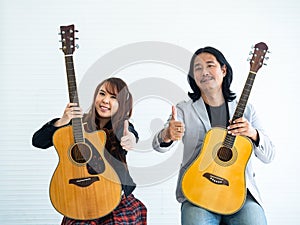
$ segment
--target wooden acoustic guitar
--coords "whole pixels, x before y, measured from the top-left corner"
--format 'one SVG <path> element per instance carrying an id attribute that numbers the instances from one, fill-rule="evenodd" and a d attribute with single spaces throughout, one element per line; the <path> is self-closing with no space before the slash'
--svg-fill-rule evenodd
<path id="1" fill-rule="evenodd" d="M 214 127 L 208 131 L 205 136 L 201 151 L 195 160 L 188 168 L 182 178 L 182 190 L 185 197 L 192 203 L 213 212 L 220 214 L 232 214 L 238 211 L 244 204 L 246 196 L 245 168 L 252 153 L 252 143 L 250 139 L 244 136 L 235 136 L 228 134 L 226 129 L 219 127 Z M 232 121 L 243 116 L 243 115 L 256 74 L 259 69 L 263 65 L 263 61 L 268 48 L 265 43 L 260 42 L 255 45 L 253 55 L 250 64 L 250 71 L 235 112 L 233 116 Z"/>
<path id="2" fill-rule="evenodd" d="M 81 118 L 73 118 L 71 125 L 60 128 L 54 133 L 53 142 L 55 148 L 59 156 L 59 162 L 53 175 L 50 184 L 50 199 L 55 209 L 60 213 L 70 218 L 81 220 L 88 220 L 98 218 L 106 215 L 115 209 L 121 199 L 121 184 L 118 176 L 116 172 L 105 158 L 104 153 L 106 139 L 106 135 L 104 131 L 98 131 L 89 133 L 85 132 Z M 75 49 L 75 32 L 74 25 L 60 26 L 61 34 L 62 50 L 65 55 L 65 61 L 68 83 L 69 96 L 70 102 L 79 104 L 73 60 L 73 53 Z"/>

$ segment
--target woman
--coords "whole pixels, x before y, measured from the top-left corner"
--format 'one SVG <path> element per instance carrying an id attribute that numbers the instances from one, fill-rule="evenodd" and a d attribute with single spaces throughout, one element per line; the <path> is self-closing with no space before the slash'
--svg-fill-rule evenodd
<path id="1" fill-rule="evenodd" d="M 230 90 L 233 74 L 230 65 L 222 53 L 218 50 L 212 47 L 205 47 L 197 50 L 191 60 L 189 73 L 187 77 L 191 88 L 193 92 L 189 93 L 190 100 L 182 102 L 172 107 L 172 113 L 164 129 L 157 133 L 153 141 L 153 145 L 154 149 L 160 152 L 165 152 L 175 145 L 178 140 L 182 139 L 184 147 L 183 159 L 179 175 L 176 194 L 177 199 L 181 204 L 181 217 L 182 225 L 217 225 L 221 224 L 234 225 L 266 225 L 267 223 L 260 196 L 255 180 L 255 175 L 252 165 L 252 161 L 257 158 L 264 163 L 270 163 L 273 159 L 275 154 L 275 150 L 274 146 L 264 130 L 252 104 L 247 104 L 243 117 L 235 119 L 231 124 L 229 121 L 232 117 L 237 105 L 235 98 L 235 94 Z M 247 192 L 245 202 L 241 208 L 234 214 L 225 215 L 205 209 L 192 203 L 183 195 L 182 188 L 182 178 L 189 167 L 195 160 L 199 154 L 206 134 L 212 127 L 226 127 L 229 134 L 235 136 L 242 135 L 248 137 L 253 144 L 253 152 L 248 163 L 245 171 Z M 222 199 L 217 199 L 220 201 L 216 204 L 222 205 Z M 206 192 L 199 186 L 198 191 Z"/>
<path id="2" fill-rule="evenodd" d="M 99 84 L 95 91 L 93 104 L 87 114 L 83 114 L 82 109 L 75 103 L 69 103 L 65 109 L 62 117 L 54 119 L 47 123 L 33 135 L 32 142 L 33 146 L 44 149 L 53 146 L 52 138 L 56 130 L 70 124 L 72 119 L 77 118 L 82 118 L 85 125 L 85 130 L 89 132 L 100 130 L 104 130 L 107 136 L 105 146 L 105 157 L 113 167 L 117 173 L 122 184 L 123 193 L 120 204 L 109 214 L 100 218 L 86 221 L 73 219 L 64 217 L 61 224 L 64 225 L 90 225 L 95 224 L 99 225 L 114 224 L 138 224 L 142 225 L 146 224 L 147 210 L 141 201 L 135 198 L 132 193 L 136 186 L 131 177 L 128 170 L 126 160 L 126 155 L 128 150 L 132 149 L 138 140 L 138 134 L 133 125 L 127 121 L 131 116 L 133 103 L 132 96 L 125 82 L 119 78 L 108 78 Z"/>

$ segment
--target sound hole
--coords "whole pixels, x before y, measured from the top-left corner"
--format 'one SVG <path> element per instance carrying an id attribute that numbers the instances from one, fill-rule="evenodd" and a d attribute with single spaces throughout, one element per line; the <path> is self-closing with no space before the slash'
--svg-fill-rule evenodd
<path id="1" fill-rule="evenodd" d="M 233 154 L 231 149 L 223 146 L 220 148 L 219 149 L 217 153 L 218 158 L 222 161 L 225 162 L 227 162 L 232 158 Z"/>
<path id="2" fill-rule="evenodd" d="M 77 143 L 72 147 L 71 152 L 71 158 L 77 163 L 81 164 L 86 163 L 91 159 L 92 153 L 92 152 L 89 146 L 84 143 Z"/>

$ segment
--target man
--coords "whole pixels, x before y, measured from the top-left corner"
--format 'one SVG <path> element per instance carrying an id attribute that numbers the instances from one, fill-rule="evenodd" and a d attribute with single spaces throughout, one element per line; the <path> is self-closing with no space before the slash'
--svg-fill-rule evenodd
<path id="1" fill-rule="evenodd" d="M 254 172 L 252 166 L 252 160 L 256 157 L 265 163 L 269 163 L 274 159 L 275 150 L 271 141 L 265 133 L 254 109 L 251 104 L 247 104 L 245 109 L 244 116 L 229 123 L 229 121 L 232 116 L 237 105 L 236 96 L 230 89 L 232 78 L 232 70 L 230 65 L 222 53 L 218 50 L 212 47 L 205 47 L 197 50 L 191 60 L 188 81 L 193 92 L 189 93 L 190 100 L 186 102 L 182 102 L 172 107 L 172 113 L 164 129 L 157 133 L 153 141 L 153 145 L 154 149 L 160 152 L 166 152 L 175 145 L 177 141 L 182 139 L 184 146 L 183 160 L 180 169 L 176 193 L 177 200 L 182 203 L 181 212 L 181 220 L 183 225 L 216 225 L 223 223 L 230 225 L 266 225 L 267 223 L 259 192 L 254 179 Z M 213 127 L 226 127 L 229 134 L 235 136 L 242 135 L 247 137 L 253 142 L 253 153 L 246 167 L 246 182 L 247 194 L 245 202 L 240 210 L 235 213 L 230 215 L 224 215 L 214 212 L 193 204 L 183 195 L 182 188 L 182 179 L 183 175 L 199 154 L 206 134 Z M 202 191 L 200 186 L 198 191 Z"/>

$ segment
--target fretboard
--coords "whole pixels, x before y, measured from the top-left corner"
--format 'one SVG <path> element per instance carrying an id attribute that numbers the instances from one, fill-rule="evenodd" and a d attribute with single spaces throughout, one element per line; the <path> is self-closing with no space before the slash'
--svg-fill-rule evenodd
<path id="1" fill-rule="evenodd" d="M 236 109 L 232 118 L 232 122 L 233 121 L 243 116 L 249 97 L 254 81 L 256 73 L 250 71 L 243 90 L 241 95 Z M 226 136 L 223 145 L 228 148 L 232 148 L 235 140 L 235 136 L 228 134 L 226 134 Z"/>
<path id="2" fill-rule="evenodd" d="M 72 55 L 66 55 L 65 58 L 66 71 L 67 75 L 68 87 L 69 95 L 69 99 L 71 103 L 77 103 L 77 106 L 79 106 L 79 101 L 77 89 L 75 73 L 73 59 Z M 82 119 L 80 118 L 73 118 L 72 121 L 73 133 L 74 137 L 74 141 L 75 143 L 82 142 L 84 141 L 83 132 Z"/>

